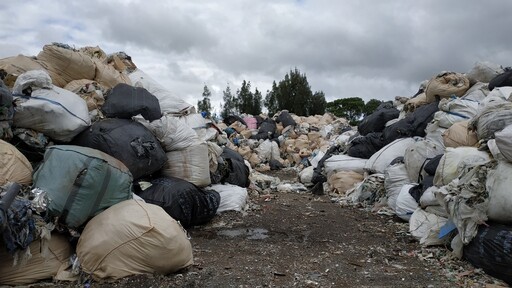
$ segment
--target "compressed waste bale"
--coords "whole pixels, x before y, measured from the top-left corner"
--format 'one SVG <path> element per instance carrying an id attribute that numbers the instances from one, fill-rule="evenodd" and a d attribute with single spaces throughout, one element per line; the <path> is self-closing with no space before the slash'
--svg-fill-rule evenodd
<path id="1" fill-rule="evenodd" d="M 167 275 L 189 266 L 193 263 L 192 247 L 185 231 L 179 223 L 169 215 L 159 206 L 135 200 L 127 200 L 113 206 L 96 216 L 88 222 L 79 239 L 76 251 L 82 270 L 96 280 L 114 280 L 132 275 L 143 274 L 160 274 Z"/>
<path id="2" fill-rule="evenodd" d="M 130 73 L 129 76 L 133 86 L 145 88 L 148 91 L 158 99 L 161 111 L 163 114 L 167 114 L 186 115 L 191 113 L 195 113 L 195 107 L 187 103 L 181 98 L 176 96 L 170 91 L 141 70 L 137 69 Z"/>
<path id="3" fill-rule="evenodd" d="M 477 61 L 471 69 L 466 75 L 470 81 L 474 82 L 478 82 L 489 83 L 493 79 L 505 71 L 502 66 L 488 61 Z"/>
<path id="4" fill-rule="evenodd" d="M 390 143 L 385 146 L 375 153 L 367 160 L 364 168 L 368 171 L 376 173 L 384 173 L 385 169 L 389 166 L 392 161 L 398 157 L 404 157 L 406 150 L 407 152 L 408 147 L 416 143 L 416 139 L 411 137 L 405 138 L 397 139 Z"/>
<path id="5" fill-rule="evenodd" d="M 159 119 L 162 115 L 159 103 L 157 98 L 144 88 L 136 87 L 123 83 L 119 83 L 113 88 L 109 92 L 106 96 L 105 102 L 101 108 L 106 117 L 113 118 L 131 119 L 132 117 L 140 114 L 143 118 L 149 121 L 153 121 Z"/>
<path id="6" fill-rule="evenodd" d="M 510 268 L 512 264 L 512 254 L 510 250 L 512 246 L 512 227 L 509 225 L 505 225 L 488 222 L 487 225 L 479 225 L 476 237 L 468 244 L 463 247 L 463 258 L 473 265 L 474 267 L 482 269 L 488 274 L 504 281 L 510 285 L 512 285 L 512 272 Z"/>
<path id="7" fill-rule="evenodd" d="M 363 120 L 359 123 L 358 128 L 358 132 L 363 136 L 368 134 L 372 132 L 382 132 L 384 129 L 387 122 L 393 119 L 398 118 L 399 114 L 399 110 L 394 107 L 392 101 L 388 101 L 380 104 L 376 109 L 376 110 L 369 115 L 363 118 Z"/>
<path id="8" fill-rule="evenodd" d="M 78 134 L 89 126 L 91 122 L 86 102 L 76 94 L 69 91 L 50 84 L 48 75 L 45 71 L 39 70 L 33 70 L 20 75 L 17 79 L 14 86 L 16 106 L 13 121 L 13 127 L 33 129 L 44 134 L 52 139 L 64 142 L 69 142 Z"/>
<path id="9" fill-rule="evenodd" d="M 469 129 L 469 120 L 465 121 L 455 122 L 453 125 L 442 133 L 443 142 L 446 147 L 453 147 L 453 148 L 461 146 L 475 146 L 478 142 L 478 137 L 475 131 Z"/>
<path id="10" fill-rule="evenodd" d="M 508 125 L 512 124 L 512 103 L 504 99 L 498 101 L 489 103 L 481 108 L 479 114 L 472 118 L 470 122 L 469 127 L 476 128 L 478 139 L 482 140 L 487 140 L 495 138 L 495 133 L 504 129 Z"/>
<path id="11" fill-rule="evenodd" d="M 220 196 L 218 192 L 210 190 L 203 190 L 188 181 L 173 177 L 167 177 L 150 180 L 151 186 L 137 193 L 145 202 L 157 205 L 161 207 L 174 219 L 180 222 L 186 228 L 207 223 L 215 216 L 220 203 Z"/>
<path id="12" fill-rule="evenodd" d="M 107 208 L 124 200 L 132 198 L 132 176 L 127 168 L 122 162 L 103 152 L 91 148 L 68 145 L 55 145 L 48 148 L 45 153 L 43 162 L 33 174 L 33 187 L 44 191 L 49 200 L 48 213 L 52 216 L 59 217 L 60 222 L 72 228 L 78 228 L 91 218 Z"/>
<path id="13" fill-rule="evenodd" d="M 86 79 L 94 79 L 95 75 L 95 69 L 96 67 L 91 57 L 84 53 L 74 49 L 68 45 L 56 43 L 43 46 L 43 50 L 37 55 L 37 58 L 50 75 L 53 84 L 61 88 L 73 80 Z"/>
<path id="14" fill-rule="evenodd" d="M 16 56 L 0 59 L 0 71 L 3 71 L 3 80 L 4 84 L 10 88 L 13 88 L 15 82 L 18 76 L 26 72 L 33 70 L 45 70 L 43 66 L 33 57 L 25 56 L 20 54 Z"/>
<path id="15" fill-rule="evenodd" d="M 384 138 L 382 132 L 373 132 L 363 136 L 357 137 L 350 141 L 350 145 L 348 149 L 347 154 L 350 156 L 364 159 L 368 159 L 375 153 L 388 144 Z M 396 139 L 394 139 L 388 142 L 390 143 Z"/>
<path id="16" fill-rule="evenodd" d="M 295 126 L 296 124 L 296 122 L 295 121 L 287 110 L 284 110 L 280 112 L 276 119 L 276 123 L 281 123 L 284 129 L 285 128 L 289 126 Z"/>
<path id="17" fill-rule="evenodd" d="M 3 259 L 0 263 L 0 285 L 25 285 L 35 283 L 42 280 L 58 278 L 58 274 L 68 267 L 69 259 L 73 252 L 70 244 L 66 236 L 56 233 L 52 233 L 49 241 L 46 248 L 42 243 L 43 239 L 34 241 L 29 245 L 31 256 L 25 264 L 13 265 L 14 257 L 2 249 L 0 249 L 0 259 Z"/>
<path id="18" fill-rule="evenodd" d="M 273 139 L 275 136 L 276 131 L 277 127 L 275 121 L 269 118 L 267 118 L 261 123 L 257 134 L 250 137 L 250 139 L 260 140 L 261 139 L 265 140 L 266 139 Z"/>
<path id="19" fill-rule="evenodd" d="M 0 186 L 4 185 L 9 182 L 14 182 L 25 185 L 28 185 L 32 183 L 32 174 L 33 170 L 32 166 L 29 161 L 16 147 L 9 143 L 2 140 L 0 140 Z"/>
<path id="20" fill-rule="evenodd" d="M 130 171 L 134 179 L 149 175 L 161 169 L 167 160 L 165 153 L 159 142 L 151 132 L 146 127 L 139 123 L 132 120 L 124 119 L 116 119 L 112 118 L 95 122 L 90 128 L 85 130 L 73 139 L 73 144 L 97 149 L 110 155 L 123 162 Z"/>
<path id="21" fill-rule="evenodd" d="M 443 154 L 445 150 L 443 146 L 439 145 L 434 142 L 427 139 L 420 139 L 406 148 L 404 155 L 404 159 L 410 180 L 414 183 L 421 183 L 421 180 L 425 178 L 427 175 L 424 170 L 425 165 L 429 163 L 429 161 L 439 155 Z"/>
<path id="22" fill-rule="evenodd" d="M 183 119 L 169 115 L 164 115 L 159 119 L 145 125 L 156 137 L 160 142 L 165 151 L 167 152 L 184 149 L 193 145 L 200 141 L 197 134 Z"/>
<path id="23" fill-rule="evenodd" d="M 228 211 L 235 211 L 240 212 L 244 210 L 247 203 L 248 194 L 247 189 L 236 185 L 228 184 L 215 184 L 208 187 L 207 190 L 213 190 L 219 193 L 220 197 L 220 203 L 218 208 L 217 213 Z"/>
<path id="24" fill-rule="evenodd" d="M 504 69 L 504 72 L 496 76 L 490 80 L 488 86 L 491 91 L 495 88 L 497 87 L 512 86 L 512 67 L 508 67 Z"/>
<path id="25" fill-rule="evenodd" d="M 414 136 L 425 137 L 426 135 L 425 130 L 427 126 L 432 120 L 434 116 L 435 112 L 439 110 L 438 106 L 439 102 L 433 102 L 426 105 L 421 106 L 416 109 L 411 113 L 405 116 L 405 118 L 401 119 L 385 128 L 382 135 L 386 144 L 391 142 L 399 138 L 414 137 Z"/>
<path id="26" fill-rule="evenodd" d="M 331 174 L 329 178 L 328 176 L 327 182 L 333 192 L 343 195 L 349 190 L 354 187 L 354 185 L 364 180 L 364 176 L 360 173 L 352 171 L 342 171 Z"/>
<path id="27" fill-rule="evenodd" d="M 104 96 L 104 91 L 103 93 L 104 88 L 98 83 L 93 80 L 82 79 L 80 80 L 74 80 L 68 83 L 64 88 L 65 89 L 72 92 L 76 94 L 86 101 L 87 105 L 89 111 L 94 111 L 92 110 L 99 109 L 103 105 L 105 101 Z"/>
<path id="28" fill-rule="evenodd" d="M 182 179 L 192 183 L 200 187 L 204 187 L 211 184 L 208 153 L 208 145 L 204 142 L 190 146 L 184 149 L 172 151 L 166 153 L 167 160 L 165 161 L 164 166 L 161 171 L 162 175 L 169 177 L 174 177 Z"/>
<path id="29" fill-rule="evenodd" d="M 222 184 L 227 183 L 235 185 L 246 188 L 250 186 L 250 181 L 249 177 L 250 173 L 249 168 L 245 164 L 244 158 L 237 152 L 224 146 L 222 154 L 219 156 L 222 157 L 226 163 L 227 167 L 225 174 L 220 181 Z"/>
<path id="30" fill-rule="evenodd" d="M 481 163 L 488 162 L 490 158 L 489 154 L 484 151 L 480 151 L 475 147 L 464 147 L 453 148 L 449 147 L 445 149 L 445 153 L 441 158 L 437 167 L 434 179 L 434 185 L 438 186 L 438 187 L 446 185 L 459 176 L 462 171 L 466 168 L 472 166 L 476 163 Z"/>
<path id="31" fill-rule="evenodd" d="M 459 97 L 463 96 L 470 87 L 470 82 L 468 78 L 461 73 L 451 72 L 444 72 L 437 75 L 430 80 L 426 87 L 425 93 L 427 97 L 427 101 L 430 103 L 437 101 L 443 98 L 448 98 L 454 96 Z"/>

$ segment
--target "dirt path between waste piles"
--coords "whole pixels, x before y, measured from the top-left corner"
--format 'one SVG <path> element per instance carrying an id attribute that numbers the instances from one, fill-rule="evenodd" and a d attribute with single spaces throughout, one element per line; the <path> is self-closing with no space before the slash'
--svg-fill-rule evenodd
<path id="1" fill-rule="evenodd" d="M 474 268 L 466 262 L 448 259 L 446 248 L 421 249 L 418 243 L 407 232 L 408 225 L 393 216 L 380 215 L 355 207 L 342 207 L 326 195 L 318 196 L 307 193 L 275 193 L 264 195 L 252 192 L 250 209 L 244 213 L 228 212 L 218 215 L 210 224 L 189 230 L 194 254 L 194 265 L 186 270 L 169 276 L 133 276 L 111 283 L 91 283 L 90 287 L 318 287 L 498 287 L 485 284 L 504 284 Z"/>

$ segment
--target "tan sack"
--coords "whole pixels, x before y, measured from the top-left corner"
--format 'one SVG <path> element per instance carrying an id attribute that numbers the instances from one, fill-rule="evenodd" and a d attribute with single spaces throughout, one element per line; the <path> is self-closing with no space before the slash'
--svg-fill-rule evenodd
<path id="1" fill-rule="evenodd" d="M 161 171 L 164 176 L 169 176 L 182 179 L 192 183 L 199 187 L 204 187 L 211 184 L 208 153 L 208 147 L 206 141 L 183 149 L 167 152 L 167 160 Z"/>
<path id="2" fill-rule="evenodd" d="M 476 146 L 478 142 L 478 138 L 476 132 L 468 129 L 469 120 L 465 121 L 455 122 L 453 125 L 442 133 L 443 140 L 445 147 L 473 146 Z"/>
<path id="3" fill-rule="evenodd" d="M 42 249 L 41 240 L 34 240 L 29 246 L 31 257 L 26 264 L 19 264 L 13 267 L 14 259 L 5 249 L 0 249 L 0 274 L 0 285 L 23 285 L 30 284 L 47 279 L 51 279 L 65 270 L 68 266 L 69 258 L 73 252 L 70 244 L 65 236 L 56 233 L 52 233 L 51 238 L 46 249 Z"/>
<path id="4" fill-rule="evenodd" d="M 127 74 L 117 71 L 113 66 L 105 64 L 101 61 L 93 58 L 95 65 L 95 75 L 94 80 L 108 88 L 114 88 L 117 84 L 122 83 L 132 85 L 131 81 Z"/>
<path id="5" fill-rule="evenodd" d="M 93 80 L 85 79 L 78 80 L 74 80 L 68 83 L 64 88 L 64 89 L 72 92 L 76 94 L 86 101 L 89 112 L 90 111 L 100 108 L 104 103 L 104 88 L 100 84 Z"/>
<path id="6" fill-rule="evenodd" d="M 22 55 L 0 59 L 0 70 L 4 70 L 6 74 L 4 77 L 3 82 L 10 88 L 12 88 L 18 76 L 28 71 L 35 70 L 44 70 L 43 66 L 33 57 L 30 57 Z"/>
<path id="7" fill-rule="evenodd" d="M 33 169 L 30 163 L 26 157 L 14 146 L 7 142 L 0 140 L 0 186 L 4 185 L 9 182 L 14 182 L 25 185 L 30 185 L 32 182 L 32 173 Z"/>
<path id="8" fill-rule="evenodd" d="M 76 252 L 84 272 L 91 275 L 95 279 L 114 280 L 124 277 L 137 274 L 152 274 L 156 273 L 165 275 L 189 266 L 193 263 L 192 248 L 185 231 L 179 223 L 170 216 L 159 206 L 135 200 L 126 200 L 111 207 L 96 216 L 88 222 L 79 239 Z"/>
<path id="9" fill-rule="evenodd" d="M 470 87 L 470 83 L 469 79 L 460 73 L 450 72 L 445 72 L 440 74 L 439 74 L 432 78 L 427 85 L 425 92 L 428 103 L 431 103 L 443 98 L 448 98 L 452 96 L 460 97 L 463 96 Z"/>
<path id="10" fill-rule="evenodd" d="M 339 171 L 341 172 L 333 173 L 328 179 L 328 183 L 333 192 L 338 194 L 345 195 L 347 190 L 349 190 L 354 187 L 354 185 L 364 180 L 364 176 L 362 174 L 352 171 Z"/>
<path id="11" fill-rule="evenodd" d="M 95 74 L 95 65 L 91 57 L 84 53 L 73 49 L 70 47 L 63 47 L 63 45 L 52 45 L 43 45 L 43 50 L 37 55 L 37 59 L 41 61 L 42 64 L 49 74 L 52 79 L 52 83 L 57 86 L 62 87 L 73 80 L 86 79 L 94 80 Z"/>
<path id="12" fill-rule="evenodd" d="M 415 109 L 421 106 L 429 103 L 427 100 L 426 94 L 424 93 L 422 93 L 412 98 L 405 103 L 404 106 L 403 110 L 407 112 L 411 112 L 415 111 Z"/>

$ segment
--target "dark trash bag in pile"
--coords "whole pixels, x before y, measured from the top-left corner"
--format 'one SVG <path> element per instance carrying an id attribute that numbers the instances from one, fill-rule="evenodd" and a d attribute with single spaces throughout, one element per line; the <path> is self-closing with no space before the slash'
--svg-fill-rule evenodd
<path id="1" fill-rule="evenodd" d="M 197 225 L 201 225 L 210 221 L 215 215 L 220 203 L 220 196 L 218 192 L 211 190 L 206 191 L 201 189 L 188 181 L 173 177 L 168 177 L 164 178 L 158 178 L 151 181 L 152 186 L 142 191 L 136 193 L 148 203 L 157 205 L 161 207 L 174 219 L 180 222 L 186 228 Z"/>
<path id="2" fill-rule="evenodd" d="M 388 101 L 380 104 L 373 113 L 365 117 L 358 126 L 358 133 L 364 136 L 372 132 L 381 132 L 385 129 L 385 124 L 389 121 L 395 119 L 399 117 L 399 110 L 394 107 L 392 101 Z"/>
<path id="3" fill-rule="evenodd" d="M 397 139 L 402 138 L 406 138 L 416 136 L 422 137 L 426 136 L 425 127 L 431 122 L 433 118 L 435 113 L 439 110 L 438 107 L 439 101 L 438 101 L 423 105 L 415 109 L 415 111 L 409 114 L 404 118 L 393 124 L 387 127 L 383 131 L 383 137 L 386 144 L 388 144 Z"/>
<path id="4" fill-rule="evenodd" d="M 508 226 L 494 223 L 488 223 L 490 226 L 480 225 L 478 231 L 477 236 L 468 244 L 463 247 L 463 257 L 474 266 L 482 269 L 488 274 L 504 281 L 512 286 L 512 226 Z"/>
<path id="5" fill-rule="evenodd" d="M 249 168 L 245 165 L 244 158 L 237 152 L 231 149 L 224 147 L 222 154 L 220 155 L 223 159 L 227 168 L 225 173 L 219 182 L 223 184 L 227 183 L 239 186 L 245 188 L 250 185 L 249 175 L 250 173 Z"/>
<path id="6" fill-rule="evenodd" d="M 165 152 L 156 138 L 146 127 L 139 123 L 131 120 L 123 119 L 106 119 L 101 121 L 95 122 L 92 126 L 81 133 L 73 139 L 73 144 L 97 149 L 106 153 L 116 158 L 125 164 L 132 174 L 134 179 L 149 175 L 161 169 L 167 160 Z"/>
<path id="7" fill-rule="evenodd" d="M 512 86 L 512 67 L 506 67 L 504 72 L 496 76 L 492 79 L 489 82 L 488 86 L 489 90 L 493 90 L 496 87 Z"/>
<path id="8" fill-rule="evenodd" d="M 295 126 L 296 124 L 292 117 L 289 113 L 288 111 L 282 111 L 279 115 L 276 120 L 277 123 L 281 123 L 283 127 L 284 128 L 286 128 L 288 126 Z"/>
<path id="9" fill-rule="evenodd" d="M 128 169 L 122 162 L 107 154 L 92 148 L 69 145 L 53 145 L 46 150 L 43 161 L 33 175 L 33 188 L 38 188 L 45 192 L 49 200 L 47 215 L 52 222 L 54 217 L 59 217 L 59 222 L 71 228 L 79 228 L 94 216 L 113 205 L 132 198 L 132 183 L 133 179 Z"/>
<path id="10" fill-rule="evenodd" d="M 235 122 L 238 121 L 247 127 L 247 125 L 245 121 L 240 117 L 236 115 L 229 115 L 223 119 L 223 122 L 228 126 L 229 126 Z"/>
<path id="11" fill-rule="evenodd" d="M 120 83 L 110 90 L 106 97 L 105 102 L 101 109 L 108 118 L 117 118 L 128 119 L 139 114 L 145 119 L 149 121 L 153 121 L 161 118 L 162 115 L 158 98 L 142 87 L 134 87 L 124 83 Z"/>
<path id="12" fill-rule="evenodd" d="M 424 166 L 424 170 L 428 175 L 435 176 L 436 171 L 441 159 L 444 154 L 441 154 L 434 157 Z"/>
<path id="13" fill-rule="evenodd" d="M 333 145 L 326 151 L 324 155 L 319 161 L 313 171 L 312 182 L 313 184 L 322 183 L 326 182 L 327 180 L 326 176 L 322 173 L 324 166 L 324 162 L 328 159 L 334 155 L 338 155 L 342 153 L 343 151 L 341 145 Z"/>
<path id="14" fill-rule="evenodd" d="M 13 97 L 11 93 L 0 79 L 0 139 L 9 140 L 13 137 L 11 127 L 13 123 L 13 115 L 14 111 L 13 104 Z"/>
<path id="15" fill-rule="evenodd" d="M 260 126 L 257 134 L 250 137 L 250 139 L 260 140 L 272 139 L 277 135 L 275 135 L 277 128 L 276 122 L 273 120 L 269 118 L 267 118 L 262 122 Z"/>
<path id="16" fill-rule="evenodd" d="M 347 149 L 347 154 L 352 157 L 355 157 L 364 159 L 368 159 L 387 144 L 383 137 L 383 132 L 371 132 L 369 134 L 355 138 L 350 142 L 350 146 L 348 150 Z"/>
<path id="17" fill-rule="evenodd" d="M 18 250 L 24 250 L 29 247 L 29 246 L 35 238 L 36 234 L 36 228 L 34 219 L 32 216 L 31 205 L 31 201 L 21 198 L 15 198 L 11 205 L 7 210 L 6 217 L 6 226 L 4 231 L 0 230 L 0 234 L 2 234 L 3 242 L 8 252 L 12 255 Z M 5 259 L 1 260 L 5 262 Z"/>

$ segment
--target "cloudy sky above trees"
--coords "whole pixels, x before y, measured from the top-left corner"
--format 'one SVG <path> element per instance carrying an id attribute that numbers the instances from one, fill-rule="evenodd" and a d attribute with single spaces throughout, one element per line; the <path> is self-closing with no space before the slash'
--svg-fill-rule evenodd
<path id="1" fill-rule="evenodd" d="M 510 36 L 512 0 L 480 1 L 476 0 L 454 1 L 437 0 L 417 1 L 275 0 L 271 1 L 225 0 L 164 1 L 156 0 L 100 0 L 78 1 L 25 0 L 21 1 L 1 1 L 0 6 L 0 58 L 22 54 L 30 56 L 37 55 L 44 45 L 54 42 L 64 43 L 75 47 L 98 46 L 108 53 L 123 51 L 130 55 L 137 66 L 190 104 L 196 105 L 206 83 L 212 92 L 212 103 L 219 112 L 223 89 L 229 84 L 234 93 L 244 80 L 250 81 L 253 89 L 257 87 L 265 95 L 274 80 L 278 82 L 291 70 L 297 68 L 306 75 L 313 92 L 321 90 L 325 93 L 327 101 L 348 97 L 360 97 L 366 101 L 370 99 L 391 100 L 396 96 L 413 96 L 421 82 L 442 71 L 468 72 L 477 61 L 487 61 L 505 66 L 512 66 L 512 40 Z"/>

